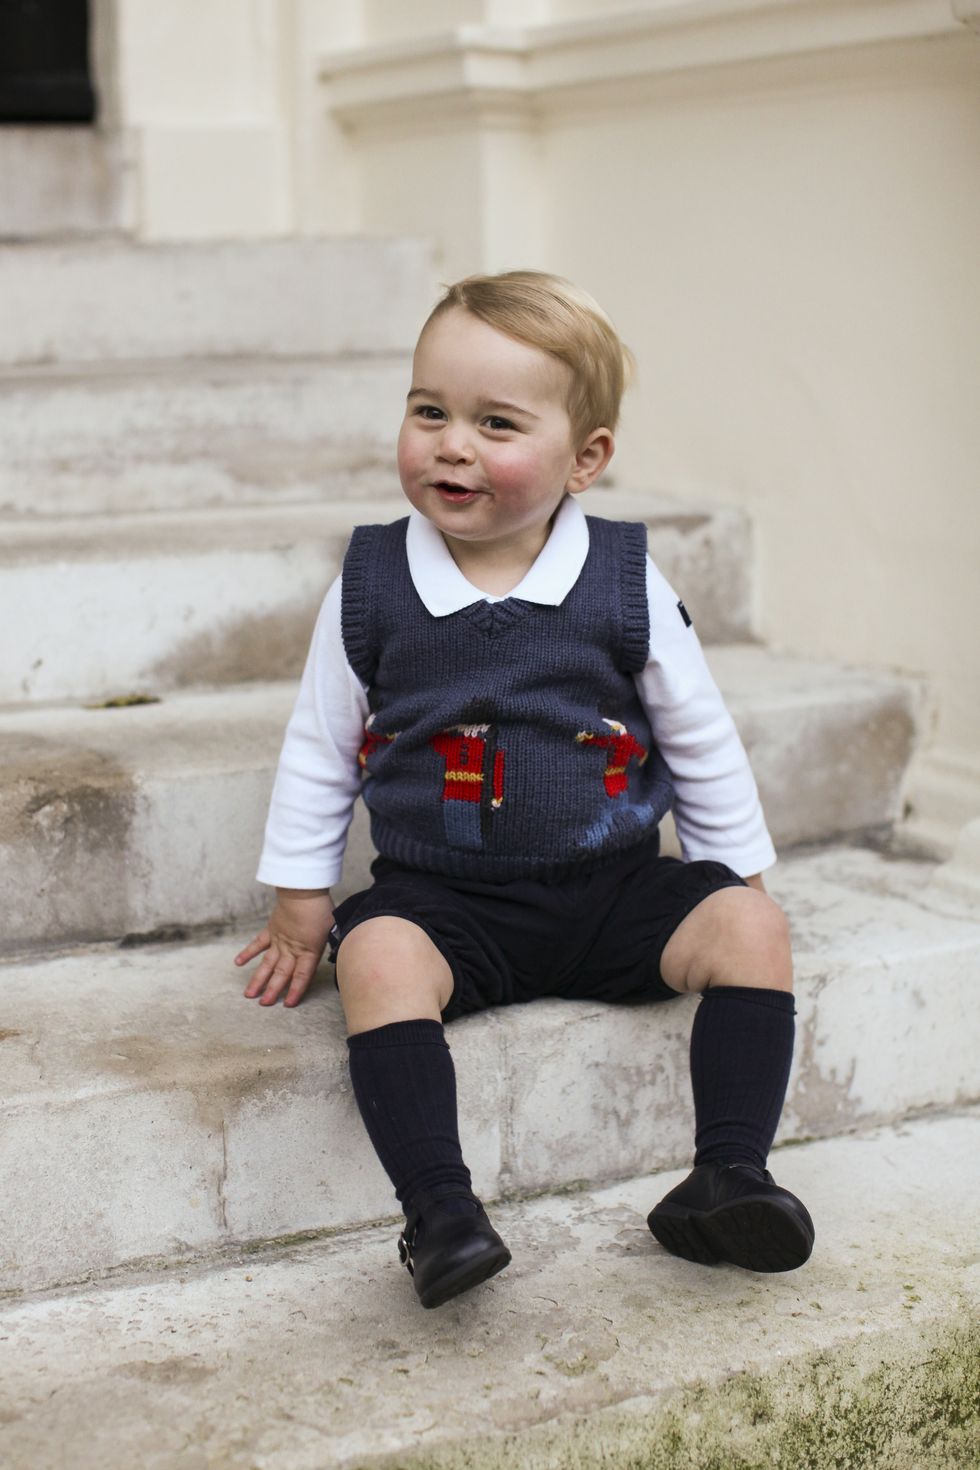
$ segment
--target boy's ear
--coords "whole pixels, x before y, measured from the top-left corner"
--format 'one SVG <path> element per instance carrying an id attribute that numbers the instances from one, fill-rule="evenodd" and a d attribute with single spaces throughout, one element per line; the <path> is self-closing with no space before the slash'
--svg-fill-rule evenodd
<path id="1" fill-rule="evenodd" d="M 613 456 L 615 444 L 612 432 L 601 426 L 590 433 L 576 454 L 575 465 L 566 486 L 567 491 L 572 494 L 579 493 L 591 485 L 607 466 Z"/>

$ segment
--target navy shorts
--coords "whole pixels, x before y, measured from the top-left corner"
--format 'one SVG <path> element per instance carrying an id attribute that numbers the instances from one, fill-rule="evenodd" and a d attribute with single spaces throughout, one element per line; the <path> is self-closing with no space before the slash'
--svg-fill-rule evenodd
<path id="1" fill-rule="evenodd" d="M 379 916 L 396 916 L 413 922 L 427 934 L 450 966 L 454 990 L 441 1018 L 445 1021 L 488 1008 L 551 997 L 625 1004 L 667 1000 L 677 995 L 660 977 L 661 956 L 668 940 L 688 913 L 715 890 L 745 884 L 743 879 L 722 863 L 705 860 L 686 862 L 659 855 L 659 842 L 655 839 L 592 871 L 556 882 L 522 879 L 494 882 L 450 878 L 406 868 L 379 856 L 372 865 L 373 886 L 346 899 L 336 910 L 329 957 L 333 961 L 344 938 L 360 923 Z"/>

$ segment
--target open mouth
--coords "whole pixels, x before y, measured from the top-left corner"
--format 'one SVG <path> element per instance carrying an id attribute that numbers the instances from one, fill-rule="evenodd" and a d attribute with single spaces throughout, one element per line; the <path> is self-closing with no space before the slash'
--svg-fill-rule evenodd
<path id="1" fill-rule="evenodd" d="M 481 492 L 453 482 L 443 480 L 433 483 L 433 487 L 439 492 L 442 497 L 456 503 L 464 503 L 476 498 Z"/>

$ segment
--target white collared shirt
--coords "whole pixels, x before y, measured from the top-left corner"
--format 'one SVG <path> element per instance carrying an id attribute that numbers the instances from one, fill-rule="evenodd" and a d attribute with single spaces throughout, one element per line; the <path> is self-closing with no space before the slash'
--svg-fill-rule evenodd
<path id="1" fill-rule="evenodd" d="M 777 860 L 746 753 L 707 664 L 694 628 L 685 623 L 678 609 L 679 598 L 648 556 L 647 583 L 651 636 L 648 663 L 634 678 L 656 742 L 672 774 L 675 788 L 674 821 L 684 858 L 721 860 L 744 877 L 765 870 Z M 341 629 L 341 577 L 328 590 L 317 621 L 297 700 L 286 733 L 269 810 L 258 881 L 282 888 L 327 888 L 339 881 L 350 820 L 362 780 L 357 758 L 369 711 L 366 691 L 347 660 Z M 589 551 L 588 523 L 577 501 L 568 495 L 560 506 L 545 546 L 522 580 L 506 596 L 544 605 L 559 605 L 577 581 Z M 438 529 L 414 509 L 410 515 L 405 548 L 413 584 L 428 612 L 439 618 L 481 600 L 502 601 L 474 587 L 461 573 Z"/>

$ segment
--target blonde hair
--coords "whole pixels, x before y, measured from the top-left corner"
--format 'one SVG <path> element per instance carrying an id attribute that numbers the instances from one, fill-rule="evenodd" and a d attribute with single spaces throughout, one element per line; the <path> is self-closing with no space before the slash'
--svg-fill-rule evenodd
<path id="1" fill-rule="evenodd" d="M 472 275 L 448 287 L 421 330 L 447 311 L 459 306 L 500 332 L 541 350 L 570 368 L 572 380 L 566 405 L 576 442 L 580 443 L 599 426 L 614 431 L 618 421 L 621 398 L 632 374 L 633 356 L 620 340 L 610 320 L 590 295 L 562 277 L 537 271 L 517 270 L 490 276 Z"/>

